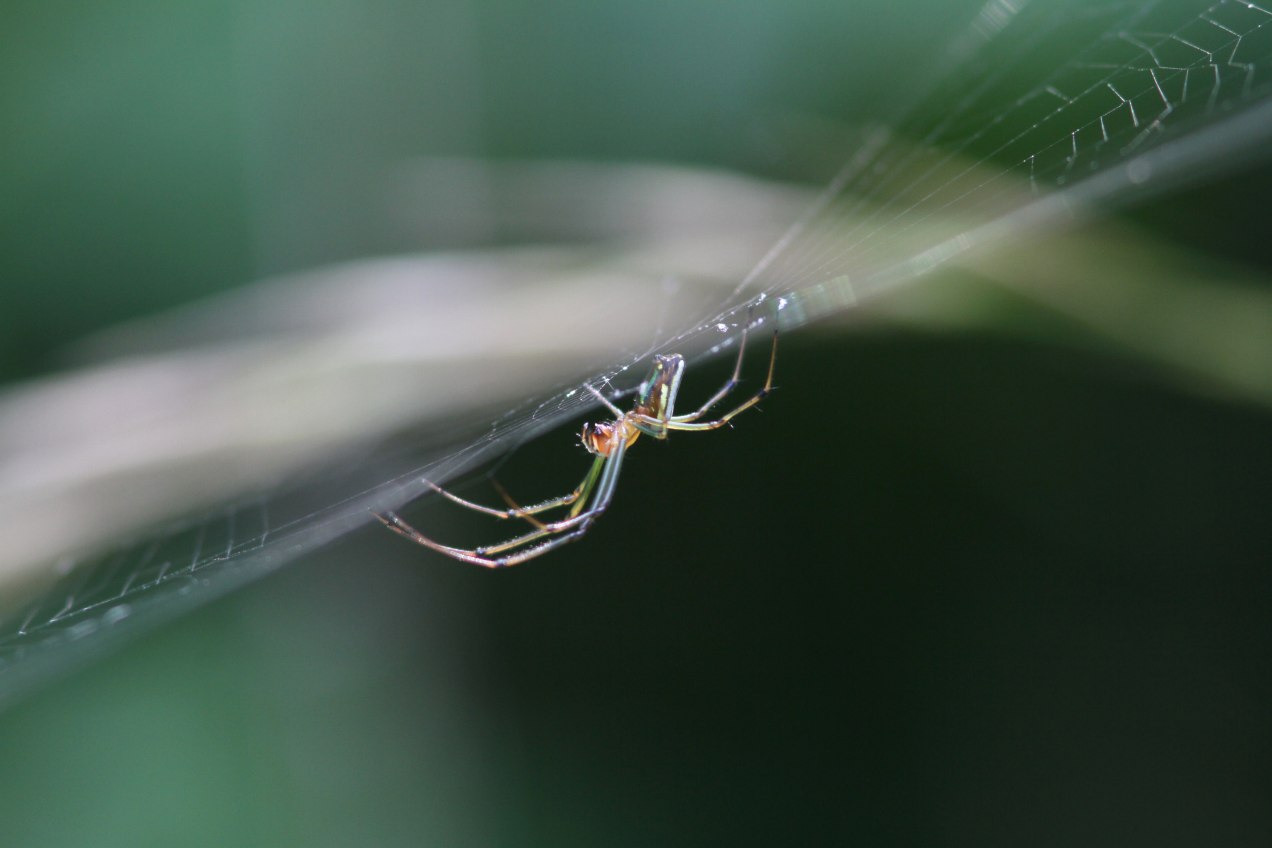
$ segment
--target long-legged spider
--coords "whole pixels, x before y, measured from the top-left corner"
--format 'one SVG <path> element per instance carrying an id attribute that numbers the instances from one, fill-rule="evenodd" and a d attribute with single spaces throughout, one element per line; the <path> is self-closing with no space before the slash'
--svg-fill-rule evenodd
<path id="1" fill-rule="evenodd" d="M 636 402 L 631 410 L 624 413 L 591 385 L 585 387 L 616 416 L 613 421 L 583 425 L 582 445 L 596 457 L 582 482 L 571 493 L 527 507 L 518 506 L 502 488 L 495 484 L 509 508 L 497 509 L 468 501 L 430 482 L 431 489 L 462 506 L 500 519 L 519 518 L 534 526 L 533 530 L 497 544 L 468 549 L 443 545 L 425 536 L 391 510 L 375 516 L 391 530 L 423 546 L 467 563 L 493 568 L 517 565 L 581 537 L 610 504 L 617 482 L 624 455 L 642 433 L 661 440 L 666 439 L 671 431 L 710 431 L 728 424 L 734 417 L 759 403 L 772 389 L 778 334 L 775 326 L 766 380 L 762 388 L 738 407 L 712 421 L 698 420 L 733 391 L 739 382 L 751 316 L 747 316 L 732 377 L 695 412 L 675 416 L 674 407 L 685 368 L 684 358 L 678 354 L 655 356 L 652 370 L 639 388 Z M 570 508 L 563 519 L 544 523 L 535 517 L 541 513 L 566 506 Z"/>

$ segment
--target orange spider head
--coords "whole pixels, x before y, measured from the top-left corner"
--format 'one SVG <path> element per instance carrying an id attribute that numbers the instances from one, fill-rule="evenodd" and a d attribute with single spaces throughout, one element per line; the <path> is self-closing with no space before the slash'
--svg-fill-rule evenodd
<path id="1" fill-rule="evenodd" d="M 622 418 L 614 422 L 592 423 L 585 424 L 582 431 L 582 444 L 591 453 L 608 457 L 621 441 L 630 446 L 640 434 L 640 430 Z"/>

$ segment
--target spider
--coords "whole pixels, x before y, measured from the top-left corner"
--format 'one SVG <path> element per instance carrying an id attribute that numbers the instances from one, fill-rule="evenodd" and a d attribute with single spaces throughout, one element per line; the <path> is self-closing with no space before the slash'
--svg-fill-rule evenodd
<path id="1" fill-rule="evenodd" d="M 429 482 L 433 491 L 466 508 L 502 519 L 519 518 L 533 526 L 533 530 L 497 544 L 467 549 L 443 545 L 425 536 L 391 510 L 375 516 L 391 530 L 419 544 L 461 561 L 489 568 L 498 568 L 520 564 L 582 537 L 610 504 L 626 452 L 642 433 L 664 441 L 671 431 L 707 431 L 723 427 L 739 414 L 756 405 L 771 392 L 778 338 L 775 326 L 766 380 L 762 388 L 739 406 L 715 420 L 699 421 L 707 412 L 731 393 L 738 385 L 750 322 L 749 316 L 743 331 L 732 377 L 695 412 L 675 416 L 674 409 L 686 363 L 680 354 L 656 355 L 649 375 L 639 386 L 636 402 L 631 410 L 624 413 L 590 384 L 585 387 L 616 416 L 612 421 L 583 425 L 582 444 L 595 458 L 583 481 L 571 493 L 526 507 L 519 506 L 496 481 L 495 486 L 509 508 L 498 509 L 471 502 Z M 564 518 L 552 522 L 540 521 L 536 516 L 547 511 L 569 506 Z"/>

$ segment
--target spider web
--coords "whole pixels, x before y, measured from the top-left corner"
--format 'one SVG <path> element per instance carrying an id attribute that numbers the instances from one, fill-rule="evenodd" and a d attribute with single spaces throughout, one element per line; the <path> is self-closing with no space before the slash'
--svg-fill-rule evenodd
<path id="1" fill-rule="evenodd" d="M 676 349 L 693 362 L 735 345 L 744 322 L 789 331 L 916 278 L 962 252 L 1065 222 L 1096 206 L 1145 197 L 1262 151 L 1272 126 L 1272 10 L 1236 0 L 1103 3 L 991 0 L 937 62 L 930 76 L 939 82 L 885 124 L 863 129 L 844 153 L 845 165 L 814 202 L 727 296 L 708 304 L 669 301 L 648 348 L 628 352 L 586 378 L 591 385 L 626 386 L 654 350 Z M 524 443 L 595 405 L 579 381 L 471 426 L 463 435 L 334 459 L 328 468 L 275 489 L 173 523 L 89 557 L 59 559 L 46 570 L 58 577 L 33 600 L 0 620 L 0 697 L 112 645 L 125 635 L 249 582 L 371 521 L 371 511 L 395 508 L 427 492 L 422 476 L 441 482 Z"/>

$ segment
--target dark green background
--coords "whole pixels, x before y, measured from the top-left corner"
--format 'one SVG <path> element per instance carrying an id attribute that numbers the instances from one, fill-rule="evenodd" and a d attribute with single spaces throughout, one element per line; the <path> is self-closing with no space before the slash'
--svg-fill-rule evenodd
<path id="1" fill-rule="evenodd" d="M 461 844 L 1259 845 L 1272 837 L 1272 662 L 1268 411 L 1186 390 L 1153 364 L 1043 341 L 876 331 L 846 336 L 814 328 L 783 341 L 777 394 L 730 432 L 638 446 L 611 511 L 584 542 L 498 575 L 442 561 L 375 527 L 157 632 L 0 715 L 0 842 L 6 845 Z M 0 373 L 15 378 L 56 368 L 61 347 L 92 328 L 279 271 L 420 246 L 427 235 L 393 229 L 380 214 L 385 162 L 414 154 L 666 159 L 813 178 L 772 130 L 790 113 L 844 121 L 902 102 L 966 5 L 821 4 L 795 4 L 356 4 L 125 4 L 69 10 L 29 2 L 10 7 L 3 38 Z M 1248 170 L 1129 211 L 1158 234 L 1258 269 L 1266 267 L 1266 171 Z M 527 499 L 568 489 L 586 464 L 564 431 L 522 448 L 500 476 Z M 692 373 L 685 396 L 707 395 L 729 367 L 721 362 Z M 1040 339 L 1081 336 L 1060 317 L 1037 313 Z M 424 505 L 411 518 L 440 520 L 442 506 Z"/>

